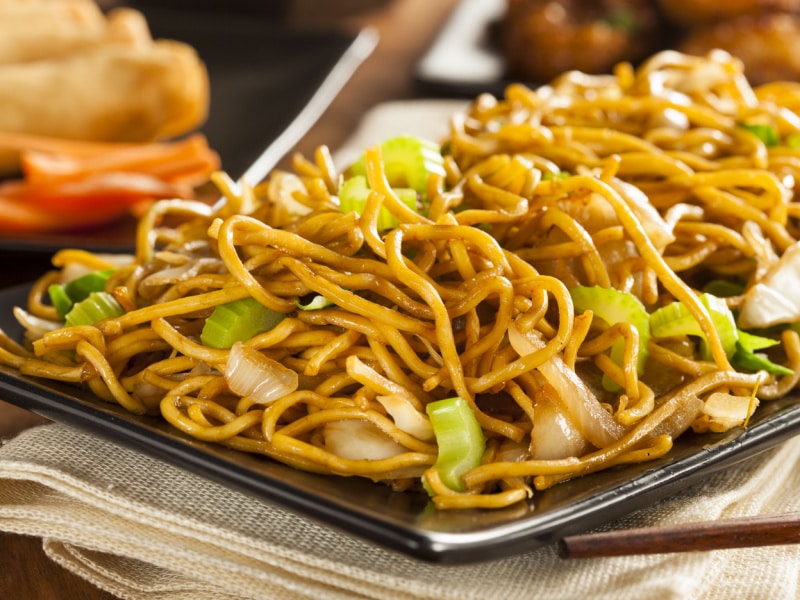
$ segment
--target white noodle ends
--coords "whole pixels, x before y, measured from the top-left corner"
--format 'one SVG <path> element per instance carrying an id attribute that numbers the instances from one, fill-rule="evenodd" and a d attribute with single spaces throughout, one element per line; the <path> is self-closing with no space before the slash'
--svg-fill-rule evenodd
<path id="1" fill-rule="evenodd" d="M 760 403 L 754 396 L 741 396 L 720 392 L 716 392 L 709 395 L 704 403 L 700 418 L 696 420 L 693 426 L 695 431 L 725 432 L 734 427 L 745 425 Z"/>

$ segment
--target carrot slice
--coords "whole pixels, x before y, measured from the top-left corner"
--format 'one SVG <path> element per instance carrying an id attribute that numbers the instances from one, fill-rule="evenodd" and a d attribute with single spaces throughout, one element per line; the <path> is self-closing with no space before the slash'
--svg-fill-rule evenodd
<path id="1" fill-rule="evenodd" d="M 182 140 L 174 142 L 132 145 L 125 145 L 97 154 L 72 154 L 61 152 L 55 154 L 34 150 L 23 151 L 21 157 L 22 169 L 26 179 L 32 182 L 79 178 L 96 172 L 122 171 L 154 174 L 168 181 L 176 180 L 185 181 L 202 182 L 214 171 L 220 168 L 220 157 L 210 148 L 204 135 L 195 134 Z"/>
<path id="2" fill-rule="evenodd" d="M 128 206 L 110 206 L 98 210 L 78 212 L 54 212 L 23 200 L 4 197 L 0 196 L 0 232 L 20 234 L 43 233 L 81 229 L 101 225 L 118 219 L 129 213 Z"/>
<path id="3" fill-rule="evenodd" d="M 44 152 L 69 154 L 76 156 L 89 156 L 96 155 L 124 147 L 130 147 L 144 145 L 140 143 L 100 142 L 80 140 L 33 134 L 4 131 L 0 131 L 0 148 L 22 152 L 26 150 L 35 150 Z"/>
<path id="4" fill-rule="evenodd" d="M 0 182 L 0 232 L 46 232 L 94 226 L 117 219 L 126 214 L 138 214 L 154 200 L 162 198 L 193 198 L 196 187 L 208 181 L 212 173 L 220 169 L 220 157 L 209 146 L 205 136 L 198 133 L 178 141 L 140 144 L 90 142 L 0 131 L 0 149 L 19 150 L 24 179 Z"/>
<path id="5" fill-rule="evenodd" d="M 10 181 L 0 185 L 0 197 L 27 202 L 56 214 L 72 213 L 76 211 L 91 211 L 113 207 L 128 207 L 144 199 L 161 198 L 189 198 L 194 195 L 190 187 L 169 183 L 150 175 L 139 173 L 97 173 L 78 180 L 34 182 L 20 181 Z"/>

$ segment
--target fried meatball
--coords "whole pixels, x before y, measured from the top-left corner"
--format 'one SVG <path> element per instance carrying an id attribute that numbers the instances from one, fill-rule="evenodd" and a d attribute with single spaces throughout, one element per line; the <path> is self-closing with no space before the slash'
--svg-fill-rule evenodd
<path id="1" fill-rule="evenodd" d="M 746 77 L 754 85 L 760 85 L 772 81 L 791 81 L 800 80 L 800 16 L 784 13 L 771 13 L 759 16 L 744 16 L 694 30 L 680 43 L 677 49 L 687 54 L 702 56 L 715 48 L 723 49 L 740 59 L 744 65 Z"/>
<path id="2" fill-rule="evenodd" d="M 657 49 L 660 41 L 658 15 L 654 5 L 649 0 L 509 0 L 502 30 L 502 43 L 510 77 L 535 82 L 548 82 L 565 71 L 576 70 L 591 74 L 608 73 L 616 63 L 623 61 L 638 62 Z"/>
<path id="3" fill-rule="evenodd" d="M 698 25 L 709 24 L 736 17 L 747 15 L 758 15 L 770 12 L 785 12 L 800 11 L 800 0 L 658 0 L 659 7 L 667 18 L 679 25 L 687 27 Z"/>

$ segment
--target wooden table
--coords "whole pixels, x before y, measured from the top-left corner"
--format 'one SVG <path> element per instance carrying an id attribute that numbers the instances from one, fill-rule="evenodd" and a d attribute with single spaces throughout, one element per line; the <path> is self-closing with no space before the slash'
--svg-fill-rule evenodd
<path id="1" fill-rule="evenodd" d="M 343 3 L 295 0 L 287 19 L 315 26 L 340 26 L 350 28 L 373 27 L 379 35 L 379 42 L 374 52 L 360 68 L 314 127 L 298 145 L 297 149 L 309 156 L 320 143 L 335 149 L 351 133 L 367 109 L 386 100 L 410 98 L 419 94 L 413 83 L 413 69 L 458 0 L 349 0 Z M 41 539 L 0 532 L 0 596 L 17 600 L 79 599 L 86 600 L 108 599 L 113 597 L 62 568 L 44 555 Z M 40 256 L 16 256 L 12 264 L 6 263 L 0 279 L 0 287 L 27 281 L 47 268 L 47 258 Z M 29 427 L 46 422 L 43 418 L 0 401 L 0 439 L 6 439 Z"/>

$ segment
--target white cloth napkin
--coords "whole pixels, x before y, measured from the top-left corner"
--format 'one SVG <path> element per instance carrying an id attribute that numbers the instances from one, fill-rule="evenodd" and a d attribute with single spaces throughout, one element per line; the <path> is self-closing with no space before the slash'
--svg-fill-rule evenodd
<path id="1" fill-rule="evenodd" d="M 379 598 L 488 599 L 536 598 L 542 600 L 581 597 L 612 600 L 752 598 L 786 599 L 799 597 L 800 546 L 780 546 L 707 552 L 574 560 L 559 559 L 554 545 L 509 558 L 471 565 L 445 566 L 423 562 L 393 552 L 274 507 L 144 455 L 64 425 L 54 424 L 32 428 L 0 447 L 0 530 L 43 537 L 47 554 L 68 569 L 121 598 L 155 600 Z M 800 437 L 712 477 L 702 484 L 613 523 L 614 529 L 800 510 Z"/>

